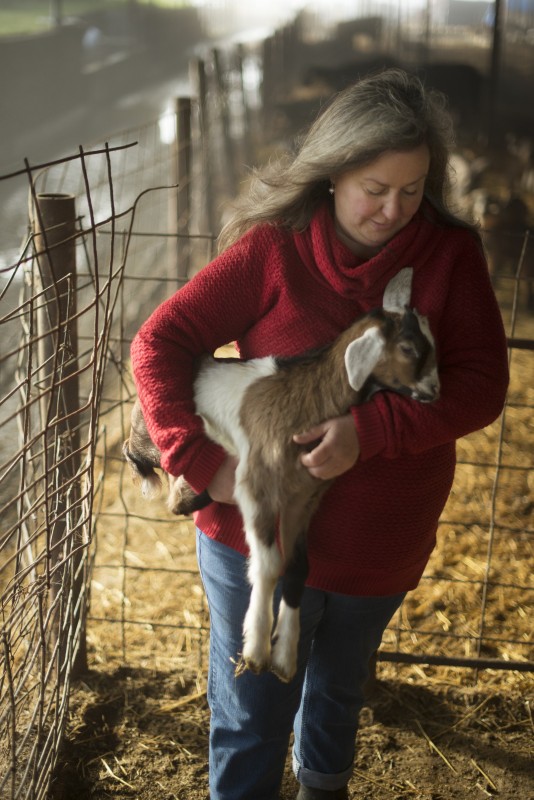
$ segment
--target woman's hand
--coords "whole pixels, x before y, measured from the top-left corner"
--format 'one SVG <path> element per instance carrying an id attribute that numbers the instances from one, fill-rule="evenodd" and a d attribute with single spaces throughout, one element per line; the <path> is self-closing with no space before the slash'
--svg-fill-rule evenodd
<path id="1" fill-rule="evenodd" d="M 357 462 L 360 452 L 359 439 L 351 413 L 343 416 L 330 419 L 307 431 L 293 436 L 293 440 L 298 444 L 303 445 L 319 440 L 318 444 L 310 451 L 301 455 L 301 462 L 314 477 L 327 480 L 337 477 L 347 471 Z"/>
<path id="2" fill-rule="evenodd" d="M 213 501 L 228 504 L 235 504 L 234 494 L 235 480 L 235 472 L 238 461 L 234 456 L 227 456 L 209 484 L 207 490 Z"/>

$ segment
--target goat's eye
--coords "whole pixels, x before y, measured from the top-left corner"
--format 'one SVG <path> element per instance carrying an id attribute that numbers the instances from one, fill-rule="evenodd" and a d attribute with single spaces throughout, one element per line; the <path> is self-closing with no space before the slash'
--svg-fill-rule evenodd
<path id="1" fill-rule="evenodd" d="M 400 349 L 403 355 L 408 356 L 406 357 L 411 357 L 415 355 L 415 350 L 411 345 L 405 344 L 400 344 Z"/>

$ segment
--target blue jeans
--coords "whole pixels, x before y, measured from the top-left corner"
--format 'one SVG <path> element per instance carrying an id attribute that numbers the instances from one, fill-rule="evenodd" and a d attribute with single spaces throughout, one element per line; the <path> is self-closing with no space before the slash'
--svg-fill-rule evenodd
<path id="1" fill-rule="evenodd" d="M 246 560 L 241 554 L 197 531 L 197 557 L 210 611 L 210 659 L 208 681 L 208 699 L 211 711 L 209 780 L 211 800 L 276 800 L 282 780 L 291 732 L 294 731 L 293 768 L 299 782 L 310 787 L 331 790 L 345 786 L 351 777 L 359 712 L 364 702 L 363 687 L 368 676 L 369 660 L 379 645 L 385 628 L 404 598 L 404 594 L 385 597 L 358 597 L 320 591 L 306 587 L 301 606 L 301 631 L 297 676 L 287 685 L 270 673 L 255 675 L 247 672 L 235 677 L 235 666 L 242 648 L 242 626 L 251 591 L 246 576 Z M 281 590 L 278 586 L 275 603 L 279 602 Z"/>

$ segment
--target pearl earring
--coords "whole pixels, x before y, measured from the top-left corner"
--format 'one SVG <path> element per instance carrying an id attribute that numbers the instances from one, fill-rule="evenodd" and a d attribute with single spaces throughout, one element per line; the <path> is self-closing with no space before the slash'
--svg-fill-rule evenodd
<path id="1" fill-rule="evenodd" d="M 328 190 L 331 195 L 333 195 L 335 192 L 335 187 L 333 184 Z"/>

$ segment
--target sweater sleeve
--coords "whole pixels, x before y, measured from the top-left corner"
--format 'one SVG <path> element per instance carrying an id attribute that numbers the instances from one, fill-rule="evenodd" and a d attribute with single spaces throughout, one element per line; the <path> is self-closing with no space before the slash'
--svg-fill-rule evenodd
<path id="1" fill-rule="evenodd" d="M 262 249 L 251 245 L 251 236 L 246 236 L 206 266 L 182 288 L 156 309 L 135 335 L 131 348 L 131 361 L 135 383 L 149 434 L 161 452 L 161 467 L 174 476 L 184 475 L 195 490 L 200 491 L 206 487 L 225 458 L 224 450 L 206 437 L 201 419 L 195 412 L 193 393 L 195 362 L 200 355 L 213 352 L 219 347 L 239 339 L 259 314 L 265 290 L 263 268 L 269 257 L 261 259 Z M 264 249 L 269 249 L 266 239 Z"/>
<path id="2" fill-rule="evenodd" d="M 448 276 L 426 276 L 437 288 L 440 310 L 431 324 L 436 341 L 441 388 L 440 399 L 431 404 L 423 404 L 389 392 L 378 393 L 367 403 L 351 409 L 360 440 L 362 462 L 378 454 L 393 459 L 405 453 L 415 454 L 450 442 L 488 425 L 497 418 L 503 407 L 509 378 L 506 340 L 501 315 L 490 281 L 486 263 L 477 241 L 464 238 L 462 252 L 456 254 L 453 268 Z"/>

